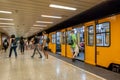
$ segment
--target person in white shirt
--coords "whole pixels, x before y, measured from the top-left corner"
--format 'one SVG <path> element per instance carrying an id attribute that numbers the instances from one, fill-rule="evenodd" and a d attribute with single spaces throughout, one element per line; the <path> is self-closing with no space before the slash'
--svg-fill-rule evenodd
<path id="1" fill-rule="evenodd" d="M 47 36 L 45 30 L 43 33 L 42 31 L 43 37 L 43 51 L 46 58 L 47 60 L 48 58 L 48 43 L 46 42 L 47 40 Z"/>

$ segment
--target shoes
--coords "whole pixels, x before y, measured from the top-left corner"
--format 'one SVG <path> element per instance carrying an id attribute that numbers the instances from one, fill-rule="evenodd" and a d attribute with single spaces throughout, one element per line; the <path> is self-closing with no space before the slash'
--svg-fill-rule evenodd
<path id="1" fill-rule="evenodd" d="M 73 57 L 72 62 L 75 62 L 75 59 Z"/>
<path id="2" fill-rule="evenodd" d="M 41 58 L 42 58 L 42 56 L 38 57 Z"/>
<path id="3" fill-rule="evenodd" d="M 25 53 L 21 52 L 22 55 Z"/>

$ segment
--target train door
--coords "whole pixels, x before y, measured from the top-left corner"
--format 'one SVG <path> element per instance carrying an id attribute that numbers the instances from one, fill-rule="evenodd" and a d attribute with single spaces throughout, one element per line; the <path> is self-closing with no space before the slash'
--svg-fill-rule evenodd
<path id="1" fill-rule="evenodd" d="M 107 21 L 111 21 L 109 20 L 102 20 L 97 22 L 99 23 L 97 24 L 96 25 L 96 40 L 97 52 L 96 50 L 97 54 L 96 53 L 97 61 L 97 65 L 105 67 L 108 67 L 110 62 L 112 59 L 112 57 L 115 55 L 111 56 L 113 55 L 110 55 L 112 51 L 112 48 L 110 46 L 110 22 L 104 22 Z M 113 28 L 112 30 L 114 30 Z"/>
<path id="2" fill-rule="evenodd" d="M 64 28 L 62 31 L 61 29 L 61 33 L 60 37 L 61 39 L 60 38 L 61 48 L 61 54 L 62 56 L 66 56 L 66 30 Z"/>
<path id="3" fill-rule="evenodd" d="M 56 53 L 56 32 L 54 32 L 51 34 L 52 38 L 51 51 L 54 53 Z"/>
<path id="4" fill-rule="evenodd" d="M 72 28 L 73 27 L 69 27 L 68 29 L 67 27 L 66 36 L 66 42 L 67 40 L 66 45 L 66 53 L 67 57 L 72 58 L 73 56 L 72 49 L 71 51 L 71 46 L 69 44 L 69 39 Z"/>
<path id="5" fill-rule="evenodd" d="M 61 55 L 61 41 L 60 43 L 61 39 L 61 32 L 56 32 L 56 53 L 60 55 Z"/>
<path id="6" fill-rule="evenodd" d="M 95 54 L 96 50 L 95 41 L 95 22 L 94 21 L 90 21 L 92 22 L 85 23 L 85 62 L 91 64 L 95 65 L 96 64 L 95 61 Z"/>
<path id="7" fill-rule="evenodd" d="M 85 53 L 85 49 L 84 42 L 85 44 L 84 39 L 85 41 L 84 37 L 85 39 L 84 34 L 84 30 L 85 32 L 84 27 L 85 26 L 78 28 L 74 28 L 74 33 L 76 34 L 77 38 L 77 43 L 79 47 L 79 53 L 76 57 L 76 59 L 84 61 Z"/>

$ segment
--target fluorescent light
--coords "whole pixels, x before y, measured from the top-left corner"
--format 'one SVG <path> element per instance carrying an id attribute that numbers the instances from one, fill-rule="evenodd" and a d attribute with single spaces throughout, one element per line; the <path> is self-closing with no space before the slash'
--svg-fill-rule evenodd
<path id="1" fill-rule="evenodd" d="M 44 28 L 30 28 L 30 30 L 39 30 Z"/>
<path id="2" fill-rule="evenodd" d="M 50 4 L 49 7 L 62 9 L 71 10 L 78 10 L 76 8 L 65 6 L 53 4 Z"/>
<path id="3" fill-rule="evenodd" d="M 13 13 L 9 11 L 0 11 L 0 13 L 11 14 Z"/>
<path id="4" fill-rule="evenodd" d="M 47 25 L 32 25 L 35 26 L 40 26 L 47 27 Z"/>
<path id="5" fill-rule="evenodd" d="M 10 28 L 14 26 L 12 26 L 0 26 L 2 28 Z"/>
<path id="6" fill-rule="evenodd" d="M 42 21 L 35 21 L 38 23 L 47 23 L 52 24 L 54 22 Z"/>
<path id="7" fill-rule="evenodd" d="M 62 19 L 61 18 L 63 17 L 58 16 L 54 16 L 46 15 L 40 15 L 43 17 L 54 18 Z"/>
<path id="8" fill-rule="evenodd" d="M 1 18 L 0 19 L 0 20 L 4 20 L 13 21 L 13 19 Z"/>
<path id="9" fill-rule="evenodd" d="M 9 25 L 14 25 L 14 23 L 0 23 L 0 24 Z"/>
<path id="10" fill-rule="evenodd" d="M 41 30 L 41 28 L 39 29 L 31 28 L 33 29 L 29 29 L 33 31 L 34 30 Z"/>
<path id="11" fill-rule="evenodd" d="M 31 29 L 42 29 L 44 28 L 38 27 L 31 27 Z"/>
<path id="12" fill-rule="evenodd" d="M 28 33 L 32 33 L 41 31 L 42 30 L 39 30 L 35 31 L 31 31 Z"/>

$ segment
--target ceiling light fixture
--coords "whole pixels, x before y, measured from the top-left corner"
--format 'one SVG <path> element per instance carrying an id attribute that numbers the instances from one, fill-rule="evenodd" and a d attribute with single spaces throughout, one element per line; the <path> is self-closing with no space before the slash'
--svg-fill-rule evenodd
<path id="1" fill-rule="evenodd" d="M 14 23 L 0 23 L 0 24 L 9 25 L 14 25 Z"/>
<path id="2" fill-rule="evenodd" d="M 58 16 L 54 16 L 46 15 L 40 15 L 43 17 L 54 18 L 62 19 L 61 18 L 63 17 Z"/>
<path id="3" fill-rule="evenodd" d="M 50 4 L 49 7 L 62 9 L 71 10 L 78 10 L 76 8 L 65 6 L 53 4 Z"/>
<path id="4" fill-rule="evenodd" d="M 42 30 L 40 29 L 30 29 L 30 31 L 38 30 Z"/>
<path id="5" fill-rule="evenodd" d="M 13 21 L 13 19 L 1 18 L 0 19 L 0 20 L 4 20 Z"/>
<path id="6" fill-rule="evenodd" d="M 47 25 L 32 25 L 34 26 L 38 26 L 47 27 Z"/>
<path id="7" fill-rule="evenodd" d="M 12 14 L 12 12 L 8 11 L 0 11 L 0 13 L 8 14 Z"/>
<path id="8" fill-rule="evenodd" d="M 42 27 L 30 27 L 33 28 L 44 28 Z"/>
<path id="9" fill-rule="evenodd" d="M 10 28 L 14 26 L 12 26 L 0 26 L 2 28 Z"/>
<path id="10" fill-rule="evenodd" d="M 42 21 L 36 21 L 36 23 L 47 23 L 52 24 L 54 22 Z"/>

